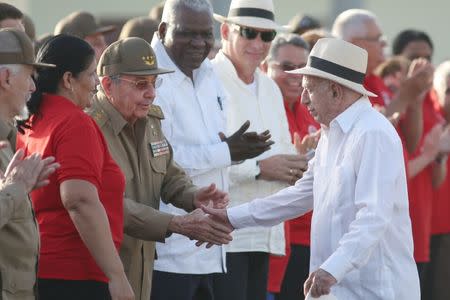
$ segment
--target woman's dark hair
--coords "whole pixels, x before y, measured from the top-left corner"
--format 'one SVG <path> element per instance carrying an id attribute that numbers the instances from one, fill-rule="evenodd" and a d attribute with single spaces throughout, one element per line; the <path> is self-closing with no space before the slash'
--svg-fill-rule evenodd
<path id="1" fill-rule="evenodd" d="M 53 94 L 57 92 L 59 84 L 63 77 L 64 73 L 69 72 L 76 78 L 82 71 L 87 69 L 95 57 L 95 53 L 92 47 L 85 41 L 77 37 L 62 34 L 53 37 L 43 44 L 37 55 L 37 62 L 55 64 L 56 68 L 38 68 L 35 77 L 36 90 L 32 95 L 30 99 L 26 104 L 30 115 L 38 115 L 42 99 L 42 93 L 48 93 Z M 19 132 L 23 133 L 24 128 L 30 128 L 29 119 L 16 121 Z"/>
<path id="2" fill-rule="evenodd" d="M 428 34 L 423 31 L 416 30 L 412 29 L 408 29 L 401 32 L 395 37 L 393 42 L 392 51 L 394 55 L 401 55 L 404 50 L 409 43 L 416 41 L 422 41 L 428 44 L 432 50 L 434 49 L 433 44 L 430 37 L 429 38 Z"/>

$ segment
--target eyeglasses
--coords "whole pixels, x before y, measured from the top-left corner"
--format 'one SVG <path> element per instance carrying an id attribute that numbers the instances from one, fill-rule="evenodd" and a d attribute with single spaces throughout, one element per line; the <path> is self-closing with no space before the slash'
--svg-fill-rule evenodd
<path id="1" fill-rule="evenodd" d="M 144 79 L 138 80 L 131 80 L 119 77 L 118 78 L 114 78 L 123 81 L 129 82 L 134 84 L 137 90 L 145 90 L 149 88 L 151 86 L 150 85 L 155 89 L 161 86 L 162 82 L 162 78 L 160 77 L 156 77 L 154 81 Z"/>
<path id="2" fill-rule="evenodd" d="M 259 34 L 262 41 L 267 43 L 273 41 L 277 33 L 275 30 L 267 31 L 262 31 L 251 28 L 238 25 L 235 25 L 238 29 L 240 36 L 243 37 L 248 40 L 252 40 L 256 38 Z"/>
<path id="3" fill-rule="evenodd" d="M 364 40 L 369 42 L 382 43 L 387 43 L 387 39 L 386 36 L 382 35 L 374 37 L 362 37 L 356 38 L 354 39 Z"/>
<path id="4" fill-rule="evenodd" d="M 284 62 L 280 63 L 274 62 L 273 65 L 279 66 L 277 67 L 283 71 L 290 71 L 302 68 L 306 66 L 306 63 L 301 64 L 297 65 L 289 62 Z"/>

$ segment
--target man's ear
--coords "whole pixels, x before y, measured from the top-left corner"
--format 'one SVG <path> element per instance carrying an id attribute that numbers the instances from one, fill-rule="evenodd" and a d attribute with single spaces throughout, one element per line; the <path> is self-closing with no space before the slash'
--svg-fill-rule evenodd
<path id="1" fill-rule="evenodd" d="M 158 33 L 159 37 L 164 44 L 164 40 L 167 32 L 167 23 L 165 22 L 161 22 L 158 27 Z"/>
<path id="2" fill-rule="evenodd" d="M 106 96 L 109 98 L 111 97 L 112 91 L 112 87 L 113 83 L 111 78 L 107 76 L 103 77 L 102 76 L 100 83 Z"/>
<path id="3" fill-rule="evenodd" d="M 227 23 L 222 23 L 220 27 L 220 31 L 222 39 L 227 40 L 228 40 L 230 31 L 230 25 Z"/>
<path id="4" fill-rule="evenodd" d="M 9 69 L 5 67 L 1 68 L 0 69 L 0 87 L 2 88 L 6 88 L 10 85 L 9 81 L 11 73 Z"/>
<path id="5" fill-rule="evenodd" d="M 343 89 L 340 85 L 333 82 L 332 82 L 330 86 L 330 87 L 332 94 L 333 98 L 340 99 L 344 98 L 343 97 L 344 90 Z"/>

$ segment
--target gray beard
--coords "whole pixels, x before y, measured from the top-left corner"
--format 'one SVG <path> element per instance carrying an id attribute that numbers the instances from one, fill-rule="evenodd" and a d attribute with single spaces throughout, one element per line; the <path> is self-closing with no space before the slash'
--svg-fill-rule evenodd
<path id="1" fill-rule="evenodd" d="M 27 120 L 29 117 L 29 112 L 27 106 L 25 105 L 19 113 L 20 114 L 18 114 L 13 118 L 16 120 Z"/>

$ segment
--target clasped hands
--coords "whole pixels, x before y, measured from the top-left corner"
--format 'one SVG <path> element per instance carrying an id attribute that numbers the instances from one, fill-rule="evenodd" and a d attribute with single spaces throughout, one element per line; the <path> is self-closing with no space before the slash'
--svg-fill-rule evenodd
<path id="1" fill-rule="evenodd" d="M 225 210 L 229 202 L 228 194 L 216 188 L 215 184 L 212 184 L 207 187 L 200 188 L 195 194 L 194 197 L 193 204 L 196 209 L 188 214 L 179 216 L 174 216 L 171 221 L 169 227 L 172 231 L 186 236 L 192 240 L 197 240 L 199 245 L 206 243 L 208 249 L 214 245 L 220 245 L 227 244 L 232 240 L 231 233 L 234 229 L 229 223 L 223 222 L 208 213 L 205 209 Z"/>

